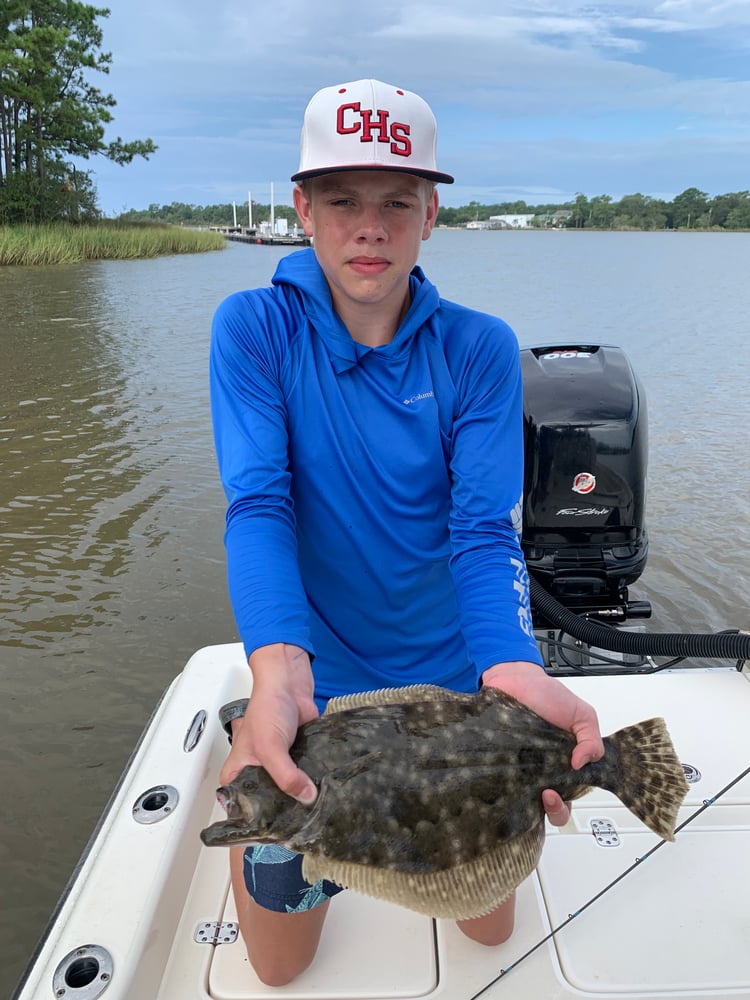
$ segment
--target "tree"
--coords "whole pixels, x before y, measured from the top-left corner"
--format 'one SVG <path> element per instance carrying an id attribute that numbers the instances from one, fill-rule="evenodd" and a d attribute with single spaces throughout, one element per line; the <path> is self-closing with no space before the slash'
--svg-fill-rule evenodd
<path id="1" fill-rule="evenodd" d="M 673 199 L 673 223 L 676 228 L 684 227 L 689 228 L 697 228 L 699 219 L 708 212 L 708 195 L 694 187 L 687 189 Z"/>
<path id="2" fill-rule="evenodd" d="M 611 228 L 614 216 L 614 208 L 611 203 L 613 199 L 608 195 L 602 195 L 592 198 L 590 205 L 590 213 L 591 225 L 598 228 Z"/>
<path id="3" fill-rule="evenodd" d="M 743 193 L 747 196 L 730 210 L 727 216 L 725 224 L 726 228 L 731 229 L 741 229 L 750 230 L 750 197 L 747 192 Z"/>
<path id="4" fill-rule="evenodd" d="M 567 204 L 571 210 L 571 214 L 566 224 L 568 228 L 583 228 L 588 222 L 590 225 L 590 206 L 588 200 L 584 194 L 578 192 L 574 204 Z"/>
<path id="5" fill-rule="evenodd" d="M 112 122 L 115 99 L 89 82 L 90 73 L 108 73 L 112 54 L 101 51 L 102 32 L 97 19 L 109 16 L 109 11 L 72 0 L 4 0 L 0 5 L 0 221 L 40 222 L 62 217 L 74 220 L 96 211 L 89 174 L 76 169 L 72 160 L 102 155 L 123 166 L 138 156 L 147 158 L 157 150 L 151 139 L 124 142 L 120 136 L 107 144 L 104 139 L 106 126 Z"/>
<path id="6" fill-rule="evenodd" d="M 664 203 L 640 193 L 623 196 L 615 208 L 616 215 L 614 221 L 615 228 L 633 228 L 651 230 L 664 228 L 667 218 Z"/>
<path id="7" fill-rule="evenodd" d="M 735 210 L 739 210 L 732 218 L 742 218 L 744 213 L 750 212 L 750 191 L 734 192 L 716 196 L 710 203 L 711 219 L 712 226 L 726 227 L 730 214 Z M 750 224 L 746 223 L 742 228 L 750 228 Z"/>

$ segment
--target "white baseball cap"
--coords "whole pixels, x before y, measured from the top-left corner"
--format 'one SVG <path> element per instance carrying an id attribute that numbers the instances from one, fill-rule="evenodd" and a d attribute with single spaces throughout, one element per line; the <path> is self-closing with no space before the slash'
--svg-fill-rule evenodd
<path id="1" fill-rule="evenodd" d="M 453 183 L 453 177 L 436 169 L 437 126 L 434 116 L 428 104 L 416 94 L 370 78 L 321 89 L 313 96 L 306 108 L 301 136 L 299 169 L 290 179 L 296 181 L 326 173 L 359 169 L 392 170 L 424 177 L 436 182 Z"/>

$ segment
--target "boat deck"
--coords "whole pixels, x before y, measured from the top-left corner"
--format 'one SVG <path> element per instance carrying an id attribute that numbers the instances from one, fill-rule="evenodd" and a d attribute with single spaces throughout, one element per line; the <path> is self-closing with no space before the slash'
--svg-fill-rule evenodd
<path id="1" fill-rule="evenodd" d="M 504 946 L 488 949 L 466 939 L 450 921 L 436 921 L 349 891 L 332 903 L 317 958 L 310 969 L 286 988 L 267 988 L 254 977 L 241 942 L 213 944 L 196 941 L 196 929 L 206 922 L 234 922 L 225 849 L 202 847 L 198 831 L 222 815 L 214 795 L 216 778 L 228 748 L 216 714 L 222 703 L 247 694 L 248 674 L 240 644 L 200 649 L 166 693 L 132 760 L 17 1000 L 53 997 L 54 972 L 65 955 L 95 943 L 112 955 L 112 974 L 106 981 L 106 1000 L 245 1000 L 273 996 L 304 998 L 433 998 L 512 997 L 516 1000 L 623 1000 L 750 999 L 750 776 L 745 776 L 714 802 L 710 801 L 750 765 L 750 672 L 721 667 L 695 667 L 650 675 L 567 678 L 564 682 L 596 706 L 604 733 L 654 715 L 664 715 L 681 760 L 696 776 L 680 813 L 681 824 L 710 802 L 676 837 L 649 854 L 660 842 L 608 792 L 595 790 L 575 805 L 571 822 L 561 830 L 550 828 L 539 869 L 519 887 L 516 932 Z M 86 1000 L 98 996 L 84 980 L 94 965 L 84 950 L 60 998 Z M 153 788 L 150 804 L 157 822 L 136 823 L 132 808 L 140 796 Z M 206 711 L 206 726 L 194 749 L 184 750 L 185 737 L 199 712 Z M 164 812 L 162 785 L 177 789 L 178 802 Z"/>

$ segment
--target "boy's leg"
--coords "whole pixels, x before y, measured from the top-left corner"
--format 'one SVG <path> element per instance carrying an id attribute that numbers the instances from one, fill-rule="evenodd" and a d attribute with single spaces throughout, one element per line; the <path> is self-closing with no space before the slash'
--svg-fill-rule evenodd
<path id="1" fill-rule="evenodd" d="M 246 947 L 249 960 L 259 979 L 270 987 L 288 984 L 310 965 L 316 952 L 329 904 L 326 897 L 311 908 L 298 912 L 285 912 L 260 906 L 250 895 L 245 878 L 245 846 L 230 848 L 230 865 L 232 885 L 240 928 Z M 263 868 L 273 868 L 277 866 L 268 865 Z"/>
<path id="2" fill-rule="evenodd" d="M 459 928 L 468 937 L 482 944 L 493 946 L 503 943 L 511 936 L 514 927 L 515 909 L 515 891 L 501 906 L 484 916 L 456 922 Z"/>

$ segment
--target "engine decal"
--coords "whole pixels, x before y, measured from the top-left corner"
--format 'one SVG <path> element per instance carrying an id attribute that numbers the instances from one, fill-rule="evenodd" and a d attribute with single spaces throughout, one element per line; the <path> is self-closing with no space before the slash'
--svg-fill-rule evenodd
<path id="1" fill-rule="evenodd" d="M 575 476 L 572 487 L 573 492 L 581 494 L 587 494 L 593 491 L 596 485 L 596 478 L 591 472 L 580 472 Z"/>
<path id="2" fill-rule="evenodd" d="M 605 516 L 610 512 L 610 507 L 589 507 L 587 508 L 564 508 L 556 510 L 556 516 Z"/>

